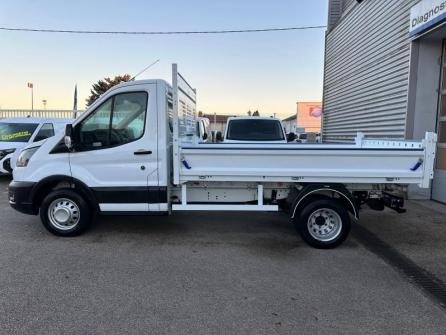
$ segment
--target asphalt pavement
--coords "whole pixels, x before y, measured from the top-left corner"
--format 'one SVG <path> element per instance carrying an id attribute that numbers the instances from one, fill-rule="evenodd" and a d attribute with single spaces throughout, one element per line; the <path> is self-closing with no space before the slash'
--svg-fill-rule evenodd
<path id="1" fill-rule="evenodd" d="M 8 206 L 6 190 L 9 180 L 3 177 L 0 181 L 0 334 L 444 334 L 446 327 L 446 310 L 403 276 L 400 272 L 369 250 L 354 235 L 336 250 L 317 250 L 307 246 L 295 232 L 286 215 L 269 213 L 183 213 L 168 217 L 98 217 L 91 229 L 83 235 L 75 238 L 62 238 L 51 235 L 41 225 L 38 217 L 21 215 Z M 390 225 L 397 214 L 386 212 L 377 217 L 381 226 L 386 219 Z M 366 227 L 373 228 L 373 215 L 366 212 Z"/>

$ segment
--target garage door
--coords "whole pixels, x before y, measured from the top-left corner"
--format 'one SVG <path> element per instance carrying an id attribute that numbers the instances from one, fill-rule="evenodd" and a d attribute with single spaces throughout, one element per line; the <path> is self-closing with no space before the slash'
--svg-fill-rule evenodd
<path id="1" fill-rule="evenodd" d="M 446 203 L 446 55 L 445 48 L 446 44 L 444 42 L 443 46 L 442 76 L 439 93 L 440 92 L 439 104 L 438 121 L 437 131 L 438 135 L 438 143 L 436 165 L 432 191 L 432 199 L 445 203 Z"/>

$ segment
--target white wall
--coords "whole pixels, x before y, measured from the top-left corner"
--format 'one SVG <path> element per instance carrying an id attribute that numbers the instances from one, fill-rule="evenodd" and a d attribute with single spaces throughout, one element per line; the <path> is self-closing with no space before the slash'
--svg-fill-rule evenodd
<path id="1" fill-rule="evenodd" d="M 410 82 L 408 114 L 406 132 L 407 139 L 423 139 L 426 131 L 436 131 L 436 124 L 438 109 L 438 93 L 440 78 L 440 65 L 442 49 L 442 40 L 432 39 L 421 39 L 413 42 L 412 47 Z"/>
<path id="2" fill-rule="evenodd" d="M 292 132 L 296 132 L 296 120 L 294 119 L 292 120 L 282 121 L 282 124 L 287 134 Z"/>
<path id="3" fill-rule="evenodd" d="M 442 47 L 443 39 L 446 38 L 446 29 L 440 29 L 431 34 L 425 36 L 413 41 L 411 47 L 411 59 L 410 80 L 406 132 L 406 138 L 411 139 L 423 139 L 426 131 L 436 131 L 437 123 L 439 87 L 440 80 Z M 409 189 L 409 198 L 414 199 L 431 199 L 431 189 L 421 189 L 412 185 Z M 440 182 L 434 179 L 434 183 Z"/>

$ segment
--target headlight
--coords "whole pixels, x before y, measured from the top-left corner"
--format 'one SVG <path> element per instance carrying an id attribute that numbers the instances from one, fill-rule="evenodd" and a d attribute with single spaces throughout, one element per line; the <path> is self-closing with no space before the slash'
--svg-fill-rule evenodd
<path id="1" fill-rule="evenodd" d="M 16 149 L 3 149 L 5 150 L 0 150 L 0 160 L 4 158 L 5 156 L 14 152 L 15 152 Z"/>
<path id="2" fill-rule="evenodd" d="M 21 152 L 17 160 L 16 167 L 26 167 L 28 164 L 31 158 L 40 147 L 34 147 L 32 148 L 26 149 Z"/>

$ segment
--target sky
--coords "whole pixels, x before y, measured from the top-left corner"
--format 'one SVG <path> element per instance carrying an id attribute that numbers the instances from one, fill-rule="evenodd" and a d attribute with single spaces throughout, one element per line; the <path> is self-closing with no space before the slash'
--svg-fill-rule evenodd
<path id="1" fill-rule="evenodd" d="M 159 58 L 158 63 L 137 79 L 164 79 L 171 82 L 171 63 L 178 63 L 179 70 L 197 90 L 198 109 L 206 113 L 245 114 L 249 110 L 259 110 L 262 115 L 289 116 L 295 114 L 296 101 L 321 101 L 322 94 L 325 29 L 312 30 L 247 34 L 150 36 L 106 35 L 82 35 L 0 31 L 0 109 L 31 109 L 31 93 L 26 82 L 34 83 L 34 109 L 43 108 L 42 100 L 47 99 L 47 109 L 72 109 L 74 88 L 77 83 L 79 109 L 83 109 L 92 84 L 100 79 L 126 73 L 133 75 Z M 166 1 L 156 0 L 94 0 L 61 1 L 57 0 L 1 0 L 0 5 L 0 26 L 48 29 L 148 31 L 224 30 L 326 25 L 327 0 L 213 0 Z"/>

